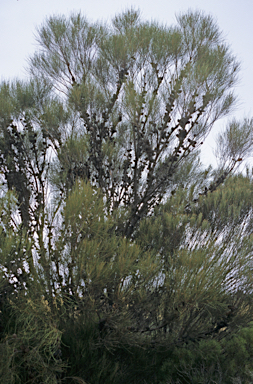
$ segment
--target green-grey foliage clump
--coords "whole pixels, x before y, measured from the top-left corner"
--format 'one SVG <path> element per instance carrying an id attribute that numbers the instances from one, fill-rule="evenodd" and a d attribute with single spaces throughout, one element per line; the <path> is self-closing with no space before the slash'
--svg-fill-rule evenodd
<path id="1" fill-rule="evenodd" d="M 93 186 L 99 187 L 106 198 L 108 212 L 113 213 L 123 204 L 128 210 L 127 219 L 118 224 L 117 231 L 130 238 L 141 218 L 148 215 L 170 189 L 179 169 L 187 166 L 187 161 L 200 145 L 217 119 L 228 114 L 235 101 L 232 88 L 236 81 L 239 65 L 224 42 L 217 26 L 211 18 L 200 13 L 189 13 L 178 17 L 178 25 L 174 27 L 161 26 L 156 23 L 142 22 L 138 12 L 128 11 L 113 18 L 111 26 L 91 24 L 80 15 L 72 15 L 68 20 L 64 17 L 51 17 L 38 31 L 37 40 L 41 48 L 30 60 L 30 70 L 33 75 L 41 78 L 61 94 L 65 105 L 76 113 L 69 140 L 81 140 L 86 139 L 88 147 L 83 156 L 76 158 L 74 153 L 68 151 L 69 145 L 68 140 L 59 151 L 58 165 L 62 170 L 62 189 L 66 190 L 76 177 L 88 178 Z M 234 158 L 229 169 L 234 167 L 239 158 Z"/>
<path id="2" fill-rule="evenodd" d="M 177 17 L 177 26 L 170 27 L 141 20 L 139 12 L 130 10 L 113 17 L 111 24 L 91 23 L 80 14 L 49 17 L 37 31 L 38 50 L 30 60 L 28 81 L 1 82 L 0 90 L 0 381 L 9 384 L 47 383 L 122 384 L 251 383 L 253 374 L 252 355 L 252 257 L 253 233 L 252 206 L 253 180 L 249 170 L 246 175 L 234 172 L 252 153 L 252 120 L 237 121 L 231 120 L 217 142 L 218 169 L 203 168 L 199 157 L 201 145 L 217 120 L 231 112 L 236 100 L 232 90 L 237 78 L 239 66 L 212 17 L 193 11 Z"/>

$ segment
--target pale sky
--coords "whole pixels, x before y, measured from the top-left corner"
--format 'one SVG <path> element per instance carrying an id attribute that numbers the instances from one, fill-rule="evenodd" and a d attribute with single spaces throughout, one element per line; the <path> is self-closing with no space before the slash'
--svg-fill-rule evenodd
<path id="1" fill-rule="evenodd" d="M 112 16 L 132 6 L 136 9 L 140 9 L 143 19 L 154 20 L 171 25 L 175 23 L 175 14 L 186 11 L 190 8 L 194 10 L 202 10 L 215 18 L 234 54 L 241 63 L 240 81 L 235 89 L 239 99 L 239 105 L 232 115 L 238 118 L 253 117 L 252 93 L 253 83 L 253 0 L 143 0 L 50 0 L 0 0 L 0 80 L 10 80 L 14 78 L 25 78 L 26 74 L 27 58 L 35 52 L 36 46 L 34 35 L 37 27 L 44 21 L 46 17 L 55 14 L 69 14 L 73 11 L 80 11 L 92 21 L 101 20 L 110 20 Z M 215 132 L 225 125 L 225 121 L 216 124 L 216 128 L 204 147 L 203 156 L 204 163 L 208 163 L 212 156 Z"/>

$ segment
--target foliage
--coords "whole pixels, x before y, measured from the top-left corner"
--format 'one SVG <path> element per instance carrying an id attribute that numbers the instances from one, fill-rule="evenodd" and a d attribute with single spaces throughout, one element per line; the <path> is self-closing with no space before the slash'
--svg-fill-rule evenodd
<path id="1" fill-rule="evenodd" d="M 30 79 L 26 82 L 3 82 L 0 87 L 0 166 L 1 172 L 0 223 L 0 378 L 4 383 L 116 383 L 170 384 L 201 383 L 252 383 L 252 244 L 253 221 L 252 212 L 253 179 L 251 174 L 243 175 L 234 171 L 252 152 L 252 119 L 242 123 L 232 120 L 218 139 L 217 156 L 219 163 L 218 169 L 203 169 L 199 157 L 199 148 L 216 121 L 230 112 L 235 102 L 233 91 L 239 67 L 212 18 L 199 12 L 190 12 L 177 17 L 178 25 L 172 28 L 142 21 L 138 12 L 130 10 L 115 17 L 110 25 L 89 23 L 81 14 L 49 18 L 38 30 L 39 51 L 30 59 Z"/>
<path id="2" fill-rule="evenodd" d="M 62 170 L 62 190 L 71 185 L 76 177 L 88 178 L 93 186 L 100 188 L 106 198 L 108 212 L 112 214 L 122 205 L 127 209 L 127 215 L 115 226 L 118 232 L 128 237 L 132 236 L 140 220 L 152 211 L 154 207 L 173 186 L 178 170 L 187 166 L 189 158 L 201 144 L 216 120 L 229 112 L 235 101 L 232 88 L 236 81 L 238 70 L 238 63 L 224 43 L 218 28 L 212 19 L 199 13 L 189 13 L 178 17 L 178 26 L 170 28 L 153 23 L 142 22 L 138 12 L 130 10 L 114 18 L 110 27 L 90 24 L 80 15 L 72 15 L 68 20 L 64 17 L 50 18 L 38 31 L 37 39 L 42 49 L 30 61 L 31 65 L 30 70 L 33 75 L 38 76 L 65 95 L 68 107 L 75 111 L 81 126 L 72 126 L 73 132 L 64 146 L 59 150 L 58 165 Z M 86 140 L 88 148 L 81 157 L 69 150 L 70 142 Z M 233 157 L 229 170 L 233 168 L 238 161 L 238 157 Z"/>
<path id="3" fill-rule="evenodd" d="M 22 383 L 26 382 L 39 383 L 48 383 L 53 384 L 58 382 L 57 380 L 66 365 L 62 363 L 60 350 L 61 332 L 51 318 L 50 314 L 50 310 L 46 302 L 41 301 L 37 302 L 30 299 L 23 299 L 22 306 L 20 302 L 21 298 L 19 296 L 19 303 L 10 302 L 10 308 L 9 315 L 11 315 L 7 322 L 7 335 L 1 340 L 0 349 L 1 347 L 0 370 L 1 380 L 6 383 Z"/>

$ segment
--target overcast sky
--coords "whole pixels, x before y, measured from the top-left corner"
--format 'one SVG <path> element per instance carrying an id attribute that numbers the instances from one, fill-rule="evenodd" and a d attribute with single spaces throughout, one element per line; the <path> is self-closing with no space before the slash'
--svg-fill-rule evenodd
<path id="1" fill-rule="evenodd" d="M 253 0 L 133 0 L 12 0 L 0 0 L 0 80 L 26 77 L 25 67 L 27 66 L 27 58 L 35 52 L 36 46 L 34 35 L 37 27 L 44 21 L 46 17 L 55 14 L 63 14 L 68 15 L 72 11 L 80 11 L 91 20 L 109 20 L 114 15 L 132 6 L 136 9 L 140 9 L 143 19 L 153 19 L 169 25 L 176 23 L 175 15 L 188 10 L 189 8 L 202 10 L 207 13 L 213 15 L 217 22 L 232 50 L 241 63 L 240 81 L 236 89 L 239 99 L 237 110 L 233 114 L 238 118 L 253 117 L 252 93 L 253 85 Z M 205 146 L 203 159 L 205 163 L 211 158 L 212 150 L 214 143 L 213 134 Z M 215 131 L 221 128 L 226 122 L 219 122 L 216 127 Z"/>

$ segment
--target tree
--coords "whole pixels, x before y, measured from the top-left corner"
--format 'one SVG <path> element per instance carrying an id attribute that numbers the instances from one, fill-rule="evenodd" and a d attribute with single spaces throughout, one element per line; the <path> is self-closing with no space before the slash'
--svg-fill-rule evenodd
<path id="1" fill-rule="evenodd" d="M 108 212 L 114 212 L 123 205 L 127 210 L 127 219 L 118 224 L 117 230 L 128 237 L 132 236 L 141 218 L 150 213 L 153 209 L 173 187 L 178 170 L 187 167 L 187 163 L 208 133 L 217 119 L 228 114 L 235 101 L 232 90 L 237 77 L 239 65 L 223 41 L 218 28 L 211 17 L 205 16 L 200 13 L 190 13 L 178 17 L 178 26 L 170 28 L 153 23 L 141 22 L 138 12 L 132 10 L 115 17 L 110 28 L 90 24 L 80 15 L 72 15 L 68 20 L 64 17 L 50 18 L 38 31 L 37 40 L 41 48 L 30 61 L 32 74 L 41 77 L 65 96 L 64 101 L 74 113 L 79 124 L 72 125 L 72 133 L 59 152 L 58 160 L 65 174 L 65 185 L 72 184 L 76 177 L 88 178 L 94 186 L 99 187 L 106 198 Z M 70 148 L 76 140 L 86 140 L 85 151 L 72 152 Z M 229 171 L 233 169 L 239 158 L 235 152 Z"/>
<path id="2" fill-rule="evenodd" d="M 0 122 L 1 212 L 0 220 L 1 238 L 0 332 L 4 381 L 10 383 L 82 381 L 93 383 L 176 383 L 217 381 L 229 383 L 239 375 L 245 381 L 249 376 L 251 350 L 243 347 L 252 336 L 252 267 L 251 263 L 252 241 L 252 175 L 232 175 L 240 163 L 252 154 L 252 119 L 242 122 L 230 121 L 218 140 L 217 155 L 221 165 L 215 170 L 203 168 L 199 159 L 199 148 L 216 121 L 230 112 L 235 102 L 233 91 L 239 67 L 212 18 L 199 12 L 178 16 L 178 26 L 171 28 L 141 21 L 138 11 L 130 10 L 115 17 L 110 25 L 90 24 L 81 14 L 49 18 L 38 30 L 37 39 L 40 48 L 30 60 L 30 79 L 26 82 L 2 83 L 0 90 L 1 118 Z M 237 371 L 233 352 L 236 344 L 241 352 L 243 368 Z M 35 332 L 31 324 L 41 327 L 41 332 Z M 231 359 L 231 364 L 226 363 L 224 356 Z"/>

